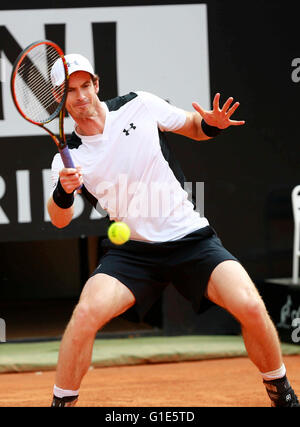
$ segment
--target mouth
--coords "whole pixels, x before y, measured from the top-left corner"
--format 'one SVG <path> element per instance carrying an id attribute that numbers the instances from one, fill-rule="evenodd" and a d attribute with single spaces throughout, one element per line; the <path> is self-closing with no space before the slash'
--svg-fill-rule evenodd
<path id="1" fill-rule="evenodd" d="M 75 107 L 76 108 L 86 108 L 89 104 L 89 102 L 83 102 L 85 103 L 76 104 Z"/>

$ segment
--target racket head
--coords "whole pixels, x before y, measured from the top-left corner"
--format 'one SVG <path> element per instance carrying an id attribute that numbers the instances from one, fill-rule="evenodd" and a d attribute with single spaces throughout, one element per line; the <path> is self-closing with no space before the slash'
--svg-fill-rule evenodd
<path id="1" fill-rule="evenodd" d="M 25 119 L 34 124 L 42 126 L 59 116 L 60 112 L 64 109 L 68 90 L 68 78 L 69 80 L 68 67 L 62 49 L 54 42 L 47 40 L 41 40 L 32 43 L 23 50 L 17 58 L 13 66 L 11 77 L 11 92 L 14 103 L 18 111 Z"/>

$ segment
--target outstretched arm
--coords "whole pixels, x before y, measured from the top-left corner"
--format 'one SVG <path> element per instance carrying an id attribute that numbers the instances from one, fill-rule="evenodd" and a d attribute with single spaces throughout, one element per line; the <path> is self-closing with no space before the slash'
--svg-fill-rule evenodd
<path id="1" fill-rule="evenodd" d="M 237 126 L 244 125 L 246 121 L 241 121 L 231 120 L 231 117 L 240 105 L 239 102 L 235 102 L 232 106 L 233 99 L 232 97 L 228 98 L 221 109 L 220 106 L 220 93 L 217 93 L 214 98 L 213 105 L 213 110 L 208 111 L 203 109 L 198 103 L 194 102 L 192 104 L 195 110 L 194 112 L 186 112 L 186 121 L 182 128 L 180 128 L 174 132 L 196 140 L 208 140 L 220 131 L 229 127 L 230 126 Z"/>

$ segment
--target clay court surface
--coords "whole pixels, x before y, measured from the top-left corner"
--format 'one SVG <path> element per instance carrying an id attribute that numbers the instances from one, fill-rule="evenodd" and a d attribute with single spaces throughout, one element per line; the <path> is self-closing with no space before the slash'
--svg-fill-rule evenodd
<path id="1" fill-rule="evenodd" d="M 83 381 L 77 406 L 82 407 L 239 407 L 270 407 L 269 401 L 260 376 L 257 370 L 247 357 L 230 358 L 173 363 L 164 363 L 129 366 L 107 367 L 90 369 Z M 1 386 L 0 393 L 0 407 L 50 407 L 52 390 L 55 374 L 54 370 L 41 372 L 11 373 L 0 373 Z M 283 357 L 287 369 L 289 378 L 296 392 L 300 395 L 300 355 Z"/>

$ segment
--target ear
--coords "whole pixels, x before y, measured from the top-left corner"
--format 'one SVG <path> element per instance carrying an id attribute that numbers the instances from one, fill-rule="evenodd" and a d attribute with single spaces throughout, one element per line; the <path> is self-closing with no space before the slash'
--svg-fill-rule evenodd
<path id="1" fill-rule="evenodd" d="M 96 94 L 98 94 L 99 90 L 99 78 L 97 78 L 93 83 L 94 85 Z"/>

